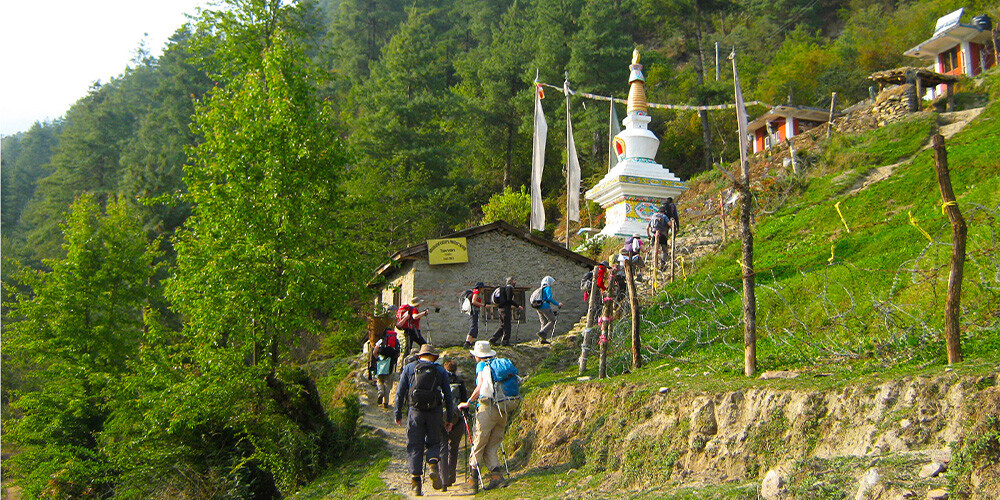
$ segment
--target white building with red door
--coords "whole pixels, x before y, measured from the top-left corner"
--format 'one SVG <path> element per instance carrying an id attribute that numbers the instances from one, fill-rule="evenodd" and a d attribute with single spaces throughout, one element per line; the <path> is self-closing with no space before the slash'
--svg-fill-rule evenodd
<path id="1" fill-rule="evenodd" d="M 774 107 L 748 124 L 748 130 L 753 146 L 753 152 L 757 153 L 770 148 L 778 143 L 829 121 L 829 110 L 811 107 L 788 105 L 779 105 Z"/>
<path id="2" fill-rule="evenodd" d="M 938 19 L 933 36 L 905 52 L 905 55 L 921 59 L 932 64 L 927 68 L 941 74 L 975 76 L 996 65 L 996 59 L 991 20 L 986 16 L 977 16 L 971 24 L 962 23 L 963 7 Z M 933 98 L 945 91 L 943 84 L 929 89 L 924 98 Z"/>

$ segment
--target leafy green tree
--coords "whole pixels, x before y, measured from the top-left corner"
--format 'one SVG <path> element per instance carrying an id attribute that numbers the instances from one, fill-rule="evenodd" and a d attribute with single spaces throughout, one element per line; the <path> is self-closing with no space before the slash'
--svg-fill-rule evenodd
<path id="1" fill-rule="evenodd" d="M 482 225 L 502 220 L 518 226 L 523 226 L 527 225 L 530 209 L 530 195 L 523 184 L 518 192 L 513 191 L 509 186 L 504 188 L 503 192 L 493 195 L 488 203 L 483 208 L 484 215 L 482 221 Z"/>
<path id="2" fill-rule="evenodd" d="M 294 394 L 306 394 L 316 404 L 315 390 L 282 376 L 291 350 L 303 333 L 321 333 L 322 317 L 350 315 L 365 280 L 358 280 L 351 242 L 338 224 L 342 199 L 338 186 L 344 161 L 339 142 L 330 132 L 329 117 L 311 84 L 317 76 L 306 67 L 307 58 L 291 36 L 279 27 L 265 40 L 249 37 L 262 48 L 257 62 L 245 57 L 237 64 L 220 64 L 222 70 L 244 69 L 245 73 L 226 74 L 227 86 L 214 88 L 196 110 L 194 129 L 204 140 L 191 150 L 192 159 L 185 172 L 193 213 L 176 237 L 177 277 L 168 284 L 168 295 L 177 311 L 187 320 L 181 336 L 192 366 L 177 382 L 165 381 L 148 389 L 159 397 L 144 396 L 150 418 L 134 425 L 151 429 L 157 421 L 176 431 L 183 450 L 148 457 L 147 469 L 171 456 L 206 480 L 221 472 L 213 487 L 240 490 L 246 495 L 276 496 L 276 488 L 289 489 L 313 476 L 338 451 L 331 437 L 332 427 L 321 408 L 304 415 L 301 408 L 289 403 Z M 231 9 L 207 17 L 199 32 L 217 34 L 226 43 L 241 43 L 250 34 L 263 34 L 263 27 L 277 25 L 284 12 L 277 2 L 235 2 Z M 153 432 L 148 446 L 169 437 Z M 143 477 L 138 464 L 131 477 Z M 208 432 L 209 444 L 197 441 Z"/>
<path id="3" fill-rule="evenodd" d="M 125 372 L 129 361 L 137 355 L 142 326 L 142 310 L 158 291 L 151 279 L 155 271 L 156 245 L 147 243 L 138 218 L 123 201 L 111 201 L 104 216 L 94 196 L 84 194 L 73 205 L 64 226 L 66 258 L 46 262 L 52 271 L 24 269 L 19 279 L 28 291 L 16 291 L 7 317 L 5 347 L 11 355 L 9 360 L 30 369 L 30 375 L 40 390 L 17 394 L 13 406 L 21 415 L 12 423 L 9 437 L 22 451 L 12 459 L 11 469 L 19 484 L 30 497 L 99 498 L 110 494 L 115 472 L 102 449 L 100 433 L 107 418 L 108 385 Z"/>

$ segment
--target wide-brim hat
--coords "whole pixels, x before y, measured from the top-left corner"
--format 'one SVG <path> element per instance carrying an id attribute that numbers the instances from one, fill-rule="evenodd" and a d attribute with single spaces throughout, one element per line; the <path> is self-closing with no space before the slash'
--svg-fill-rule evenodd
<path id="1" fill-rule="evenodd" d="M 409 305 L 413 306 L 417 306 L 421 305 L 424 301 L 423 299 L 417 297 L 414 297 L 409 301 Z"/>
<path id="2" fill-rule="evenodd" d="M 426 356 L 424 355 L 433 356 L 436 358 L 440 356 L 438 352 L 430 344 L 425 343 L 421 347 L 416 357 Z"/>
<path id="3" fill-rule="evenodd" d="M 492 348 L 489 341 L 482 340 L 484 341 L 477 341 L 475 344 L 473 349 L 469 351 L 473 356 L 480 358 L 488 358 L 496 356 L 498 353 L 494 350 Z"/>

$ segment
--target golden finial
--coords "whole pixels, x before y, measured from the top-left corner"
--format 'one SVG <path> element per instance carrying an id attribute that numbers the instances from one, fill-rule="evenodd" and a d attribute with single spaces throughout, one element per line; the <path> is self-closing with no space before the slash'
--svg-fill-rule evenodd
<path id="1" fill-rule="evenodd" d="M 640 62 L 640 54 L 637 48 L 633 50 L 632 60 L 632 64 L 639 64 Z"/>

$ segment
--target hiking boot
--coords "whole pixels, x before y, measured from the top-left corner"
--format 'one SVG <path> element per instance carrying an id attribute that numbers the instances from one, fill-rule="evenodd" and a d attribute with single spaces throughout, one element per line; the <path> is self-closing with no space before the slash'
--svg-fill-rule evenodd
<path id="1" fill-rule="evenodd" d="M 422 480 L 420 476 L 413 476 L 411 480 L 411 488 L 413 492 L 414 496 L 422 496 Z"/>
<path id="2" fill-rule="evenodd" d="M 483 488 L 486 490 L 490 490 L 495 489 L 503 485 L 503 477 L 499 470 L 495 470 L 490 473 L 489 478 L 489 483 Z"/>
<path id="3" fill-rule="evenodd" d="M 473 344 L 467 341 L 463 344 L 463 348 L 466 349 L 471 349 L 473 348 Z"/>
<path id="4" fill-rule="evenodd" d="M 541 337 L 539 341 L 540 344 L 547 345 L 552 343 L 544 337 Z"/>
<path id="5" fill-rule="evenodd" d="M 379 394 L 377 398 L 377 405 L 382 405 L 384 399 L 382 394 Z"/>
<path id="6" fill-rule="evenodd" d="M 431 480 L 433 489 L 440 490 L 444 487 L 443 486 L 439 470 L 439 465 L 438 460 L 433 458 L 428 461 L 429 467 L 429 476 Z"/>

